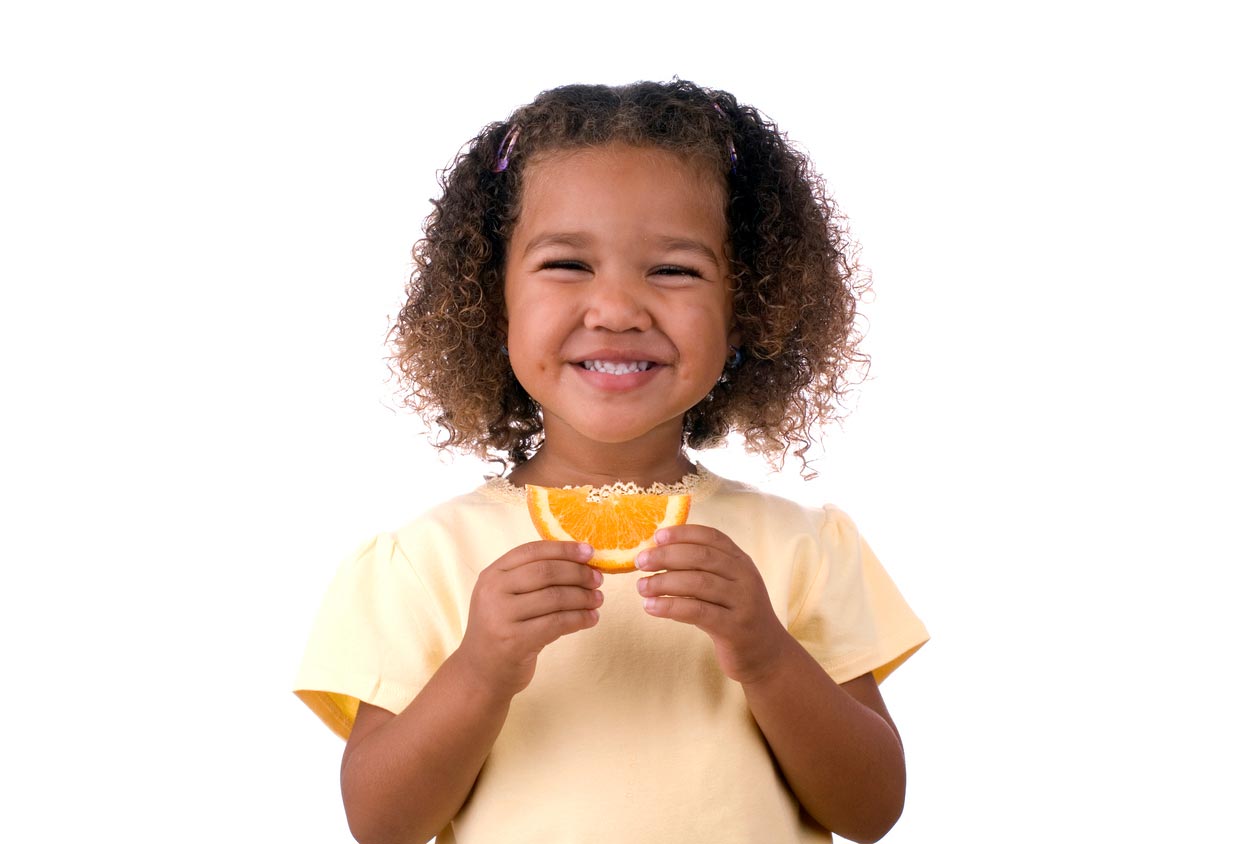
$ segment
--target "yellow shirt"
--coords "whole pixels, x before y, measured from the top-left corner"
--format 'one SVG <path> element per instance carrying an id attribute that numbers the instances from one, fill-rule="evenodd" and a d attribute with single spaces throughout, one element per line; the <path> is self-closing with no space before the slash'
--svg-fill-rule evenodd
<path id="1" fill-rule="evenodd" d="M 679 842 L 813 842 L 831 838 L 804 822 L 748 709 L 742 689 L 719 671 L 710 639 L 696 627 L 645 615 L 633 574 L 605 576 L 600 622 L 595 627 L 558 639 L 541 653 L 533 682 L 513 699 L 509 715 L 465 806 L 438 838 L 439 844 L 674 841 Z M 514 546 L 538 539 L 519 491 L 495 479 L 477 490 L 439 506 L 400 530 L 374 538 L 342 565 L 319 612 L 295 686 L 297 695 L 338 734 L 347 738 L 359 700 L 400 714 L 462 639 L 476 574 Z M 779 619 L 839 684 L 872 671 L 880 681 L 927 640 L 927 634 L 848 517 L 833 507 L 807 508 L 701 470 L 693 491 L 690 521 L 723 531 L 757 563 Z"/>

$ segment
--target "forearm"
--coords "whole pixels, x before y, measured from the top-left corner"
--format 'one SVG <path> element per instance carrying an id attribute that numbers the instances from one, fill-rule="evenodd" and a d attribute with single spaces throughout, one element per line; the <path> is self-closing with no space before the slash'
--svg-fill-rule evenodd
<path id="1" fill-rule="evenodd" d="M 793 638 L 789 637 L 771 671 L 755 682 L 742 684 L 751 710 L 797 799 L 811 816 L 830 831 L 856 841 L 876 841 L 890 829 L 900 815 L 905 800 L 905 761 L 898 733 L 882 715 L 857 700 L 835 682 Z"/>
<path id="2" fill-rule="evenodd" d="M 342 765 L 342 793 L 351 831 L 363 844 L 425 842 L 442 830 L 463 805 L 508 713 L 510 697 L 492 692 L 478 683 L 455 655 L 449 657 L 407 709 L 375 728 L 346 753 Z"/>

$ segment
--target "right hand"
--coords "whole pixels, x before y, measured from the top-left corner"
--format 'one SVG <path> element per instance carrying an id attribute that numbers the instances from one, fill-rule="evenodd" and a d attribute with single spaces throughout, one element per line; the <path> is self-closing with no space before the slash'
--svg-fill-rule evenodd
<path id="1" fill-rule="evenodd" d="M 480 573 L 472 594 L 467 625 L 458 654 L 470 668 L 473 675 L 488 689 L 510 697 L 525 688 L 532 680 L 540 650 L 563 635 L 592 627 L 598 622 L 603 595 L 599 589 L 603 574 L 585 564 L 593 556 L 589 545 L 543 540 L 520 545 L 503 555 Z"/>

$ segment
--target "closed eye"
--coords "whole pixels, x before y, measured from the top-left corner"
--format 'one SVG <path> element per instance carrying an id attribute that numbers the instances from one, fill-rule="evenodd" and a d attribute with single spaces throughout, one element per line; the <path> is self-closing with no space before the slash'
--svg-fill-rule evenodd
<path id="1" fill-rule="evenodd" d="M 675 265 L 667 265 L 658 267 L 653 270 L 654 274 L 660 275 L 702 277 L 701 273 L 693 268 Z"/>
<path id="2" fill-rule="evenodd" d="M 582 262 L 570 260 L 553 260 L 540 263 L 539 270 L 560 270 L 587 271 L 587 266 Z"/>

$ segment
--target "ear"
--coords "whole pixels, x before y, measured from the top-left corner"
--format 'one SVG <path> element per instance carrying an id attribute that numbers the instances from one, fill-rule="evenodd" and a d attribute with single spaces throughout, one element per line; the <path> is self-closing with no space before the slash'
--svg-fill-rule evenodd
<path id="1" fill-rule="evenodd" d="M 740 347 L 742 335 L 740 330 L 735 323 L 731 328 L 727 336 L 727 344 L 732 347 Z"/>

